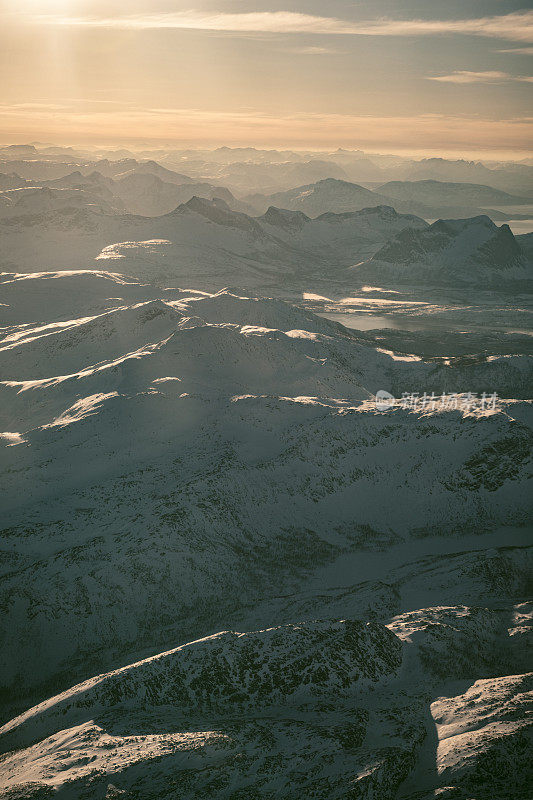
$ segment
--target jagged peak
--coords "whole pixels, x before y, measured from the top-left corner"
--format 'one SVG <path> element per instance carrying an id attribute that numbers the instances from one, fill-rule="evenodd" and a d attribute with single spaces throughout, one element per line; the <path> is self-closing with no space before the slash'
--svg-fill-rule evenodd
<path id="1" fill-rule="evenodd" d="M 180 206 L 199 213 L 203 213 L 214 208 L 219 208 L 231 212 L 231 209 L 227 203 L 222 198 L 216 197 L 211 200 L 194 195 L 194 196 Z"/>
<path id="2" fill-rule="evenodd" d="M 430 225 L 430 230 L 445 232 L 454 235 L 470 228 L 479 227 L 485 228 L 494 232 L 498 227 L 487 215 L 476 215 L 478 216 L 461 219 L 439 219 Z"/>
<path id="3" fill-rule="evenodd" d="M 258 222 L 244 213 L 233 211 L 225 201 L 221 198 L 215 197 L 211 200 L 194 195 L 189 201 L 178 206 L 171 214 L 174 215 L 195 214 L 215 224 L 230 227 L 251 231 L 257 234 L 262 234 L 262 229 Z"/>
<path id="4" fill-rule="evenodd" d="M 258 218 L 269 224 L 284 227 L 300 227 L 311 219 L 307 215 L 300 211 L 295 211 L 284 209 L 270 205 L 265 214 Z"/>

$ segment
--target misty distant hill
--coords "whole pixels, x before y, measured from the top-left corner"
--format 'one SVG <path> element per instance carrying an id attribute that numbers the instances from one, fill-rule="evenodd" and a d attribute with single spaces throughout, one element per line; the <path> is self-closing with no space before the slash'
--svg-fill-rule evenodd
<path id="1" fill-rule="evenodd" d="M 422 181 L 391 181 L 383 184 L 376 189 L 381 193 L 392 198 L 396 198 L 405 202 L 414 202 L 434 207 L 445 206 L 471 206 L 514 205 L 525 204 L 533 202 L 533 197 L 527 198 L 510 194 L 492 187 L 478 184 L 466 183 L 455 183 L 433 180 L 424 180 Z"/>
<path id="2" fill-rule="evenodd" d="M 485 205 L 507 205 L 528 204 L 528 198 L 513 196 L 490 187 L 471 184 L 454 184 L 437 181 L 419 181 L 415 182 L 395 181 L 370 189 L 354 183 L 330 178 L 308 185 L 300 186 L 290 190 L 269 195 L 253 194 L 244 199 L 261 213 L 269 205 L 301 211 L 312 217 L 328 212 L 339 213 L 354 211 L 377 204 L 393 206 L 400 213 L 414 214 L 429 220 L 437 218 L 464 218 L 487 213 L 496 221 L 508 220 L 511 213 L 492 209 L 486 210 Z"/>
<path id="3" fill-rule="evenodd" d="M 368 206 L 390 203 L 390 199 L 385 195 L 347 181 L 328 178 L 315 183 L 297 187 L 288 191 L 267 195 L 256 194 L 247 196 L 246 200 L 261 212 L 271 205 L 296 211 L 301 211 L 311 217 L 316 217 L 326 212 L 339 213 L 357 211 Z"/>

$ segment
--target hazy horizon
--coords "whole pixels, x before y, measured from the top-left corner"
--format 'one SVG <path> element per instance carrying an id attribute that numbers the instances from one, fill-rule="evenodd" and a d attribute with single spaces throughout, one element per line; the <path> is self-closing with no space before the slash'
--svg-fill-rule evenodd
<path id="1" fill-rule="evenodd" d="M 316 0 L 301 0 L 288 10 L 278 2 L 254 4 L 253 11 L 234 0 L 199 0 L 192 8 L 163 0 L 136 0 L 128 5 L 127 15 L 118 3 L 95 0 L 4 0 L 0 8 L 1 141 L 17 143 L 46 138 L 58 143 L 151 144 L 155 146 L 247 146 L 326 150 L 339 147 L 386 153 L 520 159 L 532 154 L 530 103 L 533 12 L 510 0 L 493 0 L 440 3 L 412 0 L 351 3 L 333 0 L 325 11 Z"/>
<path id="2" fill-rule="evenodd" d="M 446 151 L 440 148 L 420 150 L 407 147 L 374 150 L 354 144 L 350 147 L 337 146 L 325 147 L 315 147 L 264 142 L 230 142 L 222 140 L 202 144 L 193 140 L 144 140 L 123 138 L 114 140 L 108 140 L 65 137 L 65 140 L 59 137 L 46 141 L 28 138 L 22 134 L 0 140 L 0 148 L 15 146 L 34 146 L 38 149 L 47 147 L 70 148 L 81 151 L 117 151 L 128 150 L 134 155 L 189 150 L 201 153 L 214 152 L 219 149 L 268 151 L 275 152 L 294 152 L 295 154 L 326 155 L 341 151 L 348 153 L 363 153 L 367 156 L 384 157 L 392 156 L 401 159 L 421 160 L 428 158 L 441 158 L 447 160 L 481 161 L 486 163 L 497 162 L 524 163 L 533 161 L 533 150 L 520 152 L 491 150 L 485 151 L 452 150 Z"/>

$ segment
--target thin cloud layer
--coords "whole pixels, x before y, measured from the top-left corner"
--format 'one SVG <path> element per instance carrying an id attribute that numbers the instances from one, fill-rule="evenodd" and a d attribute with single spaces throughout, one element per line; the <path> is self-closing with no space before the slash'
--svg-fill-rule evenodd
<path id="1" fill-rule="evenodd" d="M 87 141 L 93 139 L 102 142 L 125 141 L 124 131 L 132 131 L 132 139 L 188 142 L 212 146 L 222 142 L 234 145 L 315 146 L 321 147 L 358 146 L 375 149 L 380 148 L 397 149 L 399 143 L 404 143 L 402 149 L 411 151 L 472 152 L 472 142 L 476 143 L 475 151 L 530 151 L 532 120 L 525 118 L 492 120 L 476 117 L 423 114 L 415 116 L 389 116 L 298 113 L 286 115 L 270 115 L 251 109 L 245 112 L 211 112 L 188 108 L 125 108 L 107 109 L 103 107 L 81 110 L 74 105 L 59 116 L 55 110 L 43 108 L 23 109 L 18 106 L 0 105 L 5 133 L 14 133 L 23 127 L 33 136 L 50 136 L 57 140 L 67 140 L 83 131 Z"/>
<path id="2" fill-rule="evenodd" d="M 464 70 L 459 70 L 446 75 L 434 76 L 427 76 L 429 80 L 440 82 L 459 84 L 484 83 L 492 84 L 508 82 L 533 82 L 533 77 L 525 76 L 514 76 L 508 73 L 501 71 L 483 71 L 479 72 Z"/>
<path id="3" fill-rule="evenodd" d="M 533 47 L 529 47 L 519 47 L 503 49 L 500 49 L 496 52 L 501 53 L 517 55 L 533 55 Z"/>
<path id="4" fill-rule="evenodd" d="M 320 34 L 378 36 L 422 36 L 442 34 L 459 34 L 483 36 L 521 42 L 533 42 L 533 11 L 514 12 L 510 14 L 470 19 L 432 20 L 413 19 L 409 20 L 382 19 L 374 21 L 355 22 L 334 18 L 287 11 L 270 12 L 216 13 L 208 14 L 196 11 L 173 12 L 175 13 L 131 15 L 108 17 L 89 16 L 81 17 L 53 15 L 42 15 L 32 18 L 43 23 L 73 26 L 88 26 L 109 28 L 142 29 L 168 28 L 213 31 L 223 31 L 231 33 Z"/>

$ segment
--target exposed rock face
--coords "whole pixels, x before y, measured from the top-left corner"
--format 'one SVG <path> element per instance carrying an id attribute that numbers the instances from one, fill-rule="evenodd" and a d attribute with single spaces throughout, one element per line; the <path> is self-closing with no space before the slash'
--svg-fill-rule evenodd
<path id="1" fill-rule="evenodd" d="M 533 266 L 513 235 L 508 225 L 496 226 L 486 215 L 464 220 L 438 220 L 424 230 L 406 229 L 401 231 L 366 263 L 354 268 L 354 275 L 365 280 L 382 280 L 399 283 L 458 286 L 477 284 L 480 289 L 491 286 L 503 289 L 508 281 L 531 281 L 533 277 Z"/>

